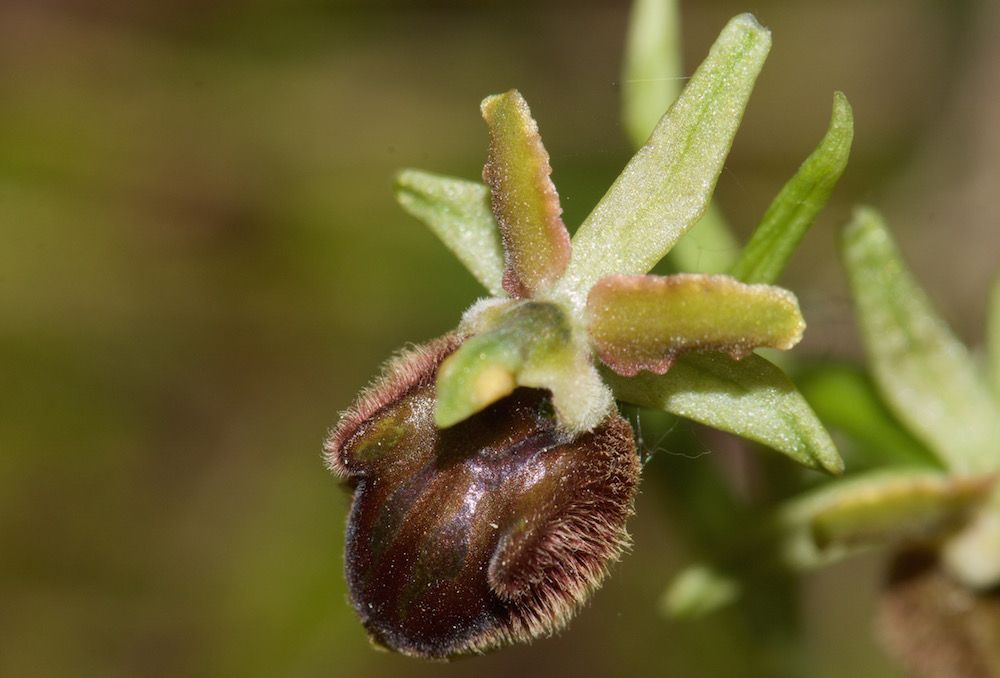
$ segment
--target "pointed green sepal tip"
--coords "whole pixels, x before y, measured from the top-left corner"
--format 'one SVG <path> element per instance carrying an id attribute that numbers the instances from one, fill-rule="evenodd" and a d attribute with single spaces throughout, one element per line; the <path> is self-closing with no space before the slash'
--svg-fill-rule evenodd
<path id="1" fill-rule="evenodd" d="M 502 294 L 503 256 L 498 228 L 490 209 L 488 188 L 479 183 L 430 173 L 414 169 L 404 169 L 397 174 L 395 180 L 396 199 L 406 212 L 426 224 L 431 230 L 493 296 Z"/>
<path id="2" fill-rule="evenodd" d="M 637 152 L 573 237 L 571 261 L 555 292 L 578 309 L 584 305 L 588 291 L 597 280 L 610 274 L 640 274 L 648 272 L 701 217 L 708 205 L 758 75 L 771 46 L 770 33 L 749 14 L 736 17 L 728 23 L 680 95 L 658 123 L 644 146 Z"/>
<path id="3" fill-rule="evenodd" d="M 803 163 L 771 203 L 740 257 L 731 270 L 733 276 L 747 283 L 775 283 L 800 242 L 828 201 L 848 162 L 853 139 L 853 116 L 850 104 L 843 92 L 835 92 L 831 117 L 828 130 L 818 146 Z"/>

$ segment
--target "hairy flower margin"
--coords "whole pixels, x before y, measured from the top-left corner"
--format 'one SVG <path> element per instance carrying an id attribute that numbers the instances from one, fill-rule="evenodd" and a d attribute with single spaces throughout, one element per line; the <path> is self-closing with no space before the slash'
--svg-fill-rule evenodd
<path id="1" fill-rule="evenodd" d="M 352 602 L 375 643 L 415 656 L 444 659 L 550 634 L 563 626 L 604 578 L 607 567 L 629 543 L 624 524 L 631 512 L 640 472 L 631 427 L 616 413 L 615 400 L 661 409 L 757 441 L 813 468 L 839 474 L 843 463 L 822 425 L 782 371 L 752 351 L 760 347 L 789 349 L 799 341 L 805 326 L 794 294 L 771 284 L 828 197 L 846 162 L 853 133 L 849 105 L 838 92 L 828 135 L 776 198 L 729 276 L 688 273 L 657 277 L 647 273 L 704 214 L 754 83 L 770 47 L 770 33 L 748 14 L 731 20 L 681 94 L 572 238 L 564 225 L 547 155 L 526 101 L 514 90 L 486 98 L 480 107 L 491 138 L 482 184 L 407 169 L 398 178 L 398 199 L 405 209 L 428 224 L 493 296 L 473 304 L 454 332 L 399 356 L 344 415 L 326 443 L 327 464 L 355 490 L 348 530 L 346 566 Z"/>

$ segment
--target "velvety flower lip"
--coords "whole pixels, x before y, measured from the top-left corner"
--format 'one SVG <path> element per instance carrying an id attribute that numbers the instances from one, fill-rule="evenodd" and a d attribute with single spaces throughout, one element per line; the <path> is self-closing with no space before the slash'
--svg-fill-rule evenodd
<path id="1" fill-rule="evenodd" d="M 330 433 L 324 446 L 324 454 L 327 467 L 342 479 L 352 475 L 341 456 L 345 445 L 369 419 L 410 391 L 433 379 L 437 367 L 445 357 L 454 351 L 461 343 L 464 337 L 460 332 L 452 332 L 425 344 L 405 349 L 384 365 L 382 375 L 358 395 L 353 405 L 342 413 L 338 423 Z"/>
<path id="2" fill-rule="evenodd" d="M 604 578 L 608 563 L 616 559 L 629 544 L 624 522 L 631 514 L 639 476 L 639 462 L 630 425 L 614 413 L 590 433 L 570 439 L 556 426 L 548 396 L 542 390 L 522 389 L 448 430 L 434 426 L 434 371 L 454 339 L 446 337 L 407 353 L 411 363 L 391 366 L 382 380 L 366 391 L 331 436 L 327 447 L 331 466 L 354 486 L 345 557 L 351 601 L 374 642 L 407 654 L 438 659 L 479 652 L 553 633 L 564 625 Z M 396 395 L 390 402 L 379 400 L 387 394 Z"/>

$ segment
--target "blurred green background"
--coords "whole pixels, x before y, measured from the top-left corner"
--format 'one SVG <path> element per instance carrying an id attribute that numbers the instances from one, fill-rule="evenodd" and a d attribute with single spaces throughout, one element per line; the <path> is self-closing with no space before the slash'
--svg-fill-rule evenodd
<path id="1" fill-rule="evenodd" d="M 636 544 L 589 607 L 560 637 L 451 665 L 434 665 L 374 652 L 345 600 L 341 549 L 348 495 L 321 466 L 323 434 L 385 356 L 406 342 L 425 340 L 450 328 L 481 291 L 432 235 L 395 206 L 390 185 L 395 169 L 409 165 L 475 179 L 485 158 L 486 134 L 477 109 L 482 96 L 517 86 L 530 102 L 550 152 L 569 225 L 578 224 L 629 157 L 618 119 L 620 61 L 627 2 L 380 2 L 133 0 L 4 0 L 0 5 L 0 437 L 0 676 L 450 676 L 571 675 L 757 676 L 744 651 L 745 640 L 763 632 L 725 614 L 687 626 L 661 618 L 656 602 L 668 579 L 692 554 L 657 482 L 646 481 L 632 528 Z M 825 130 L 833 89 L 843 89 L 853 102 L 857 127 L 853 160 L 829 207 L 783 281 L 799 293 L 810 328 L 803 351 L 821 357 L 858 355 L 849 305 L 834 251 L 836 228 L 857 200 L 881 204 L 919 276 L 965 340 L 979 341 L 985 288 L 998 261 L 1000 214 L 1000 5 L 993 0 L 711 1 L 683 4 L 687 69 L 696 65 L 728 17 L 749 9 L 774 31 L 774 47 L 719 186 L 719 201 L 742 237 Z M 882 560 L 874 555 L 801 579 L 801 630 L 810 676 L 895 676 L 872 637 L 871 620 Z M 647 468 L 648 475 L 724 457 L 732 441 L 693 431 L 693 445 L 664 449 Z"/>

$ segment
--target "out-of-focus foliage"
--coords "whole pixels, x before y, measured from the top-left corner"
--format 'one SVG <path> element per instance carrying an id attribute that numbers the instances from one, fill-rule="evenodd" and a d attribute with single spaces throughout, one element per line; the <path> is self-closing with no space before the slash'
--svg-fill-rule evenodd
<path id="1" fill-rule="evenodd" d="M 878 394 L 868 374 L 859 367 L 827 362 L 799 370 L 796 377 L 797 384 L 811 406 L 827 426 L 847 434 L 845 445 L 855 448 L 845 450 L 850 467 L 855 470 L 881 465 L 942 467 L 942 463 L 896 420 Z"/>
<path id="2" fill-rule="evenodd" d="M 844 232 L 844 262 L 850 280 L 872 372 L 883 396 L 896 415 L 955 472 L 985 472 L 1000 468 L 996 447 L 1000 434 L 1000 411 L 979 368 L 966 348 L 932 307 L 924 291 L 911 276 L 880 216 L 873 209 L 861 208 Z"/>

